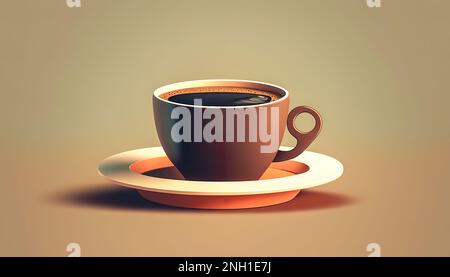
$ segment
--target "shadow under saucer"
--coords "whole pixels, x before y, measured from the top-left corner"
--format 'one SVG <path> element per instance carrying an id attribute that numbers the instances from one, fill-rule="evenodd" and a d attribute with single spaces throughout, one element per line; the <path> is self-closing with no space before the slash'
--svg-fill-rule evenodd
<path id="1" fill-rule="evenodd" d="M 295 198 L 288 202 L 272 206 L 247 209 L 223 210 L 204 210 L 180 208 L 167 206 L 149 201 L 141 197 L 136 190 L 117 186 L 113 184 L 95 184 L 92 188 L 75 190 L 56 195 L 51 199 L 57 203 L 67 205 L 105 209 L 136 210 L 142 210 L 160 212 L 175 212 L 180 213 L 184 212 L 229 213 L 258 213 L 281 212 L 297 212 L 313 210 L 319 210 L 337 208 L 353 204 L 356 200 L 350 197 L 335 193 L 325 192 L 316 190 L 303 190 Z"/>

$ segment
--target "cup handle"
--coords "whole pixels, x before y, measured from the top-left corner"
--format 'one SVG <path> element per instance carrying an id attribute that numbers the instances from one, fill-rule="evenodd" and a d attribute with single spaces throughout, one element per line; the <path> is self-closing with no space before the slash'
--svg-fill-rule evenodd
<path id="1" fill-rule="evenodd" d="M 279 162 L 291 159 L 301 154 L 313 141 L 317 136 L 320 131 L 322 124 L 322 120 L 320 115 L 317 111 L 310 107 L 306 106 L 299 106 L 295 108 L 288 114 L 287 125 L 289 132 L 292 136 L 296 138 L 297 142 L 296 146 L 292 149 L 288 151 L 278 150 L 278 151 L 275 157 L 274 162 Z M 301 113 L 308 113 L 314 117 L 315 121 L 315 125 L 313 129 L 308 132 L 302 132 L 295 127 L 295 120 Z"/>

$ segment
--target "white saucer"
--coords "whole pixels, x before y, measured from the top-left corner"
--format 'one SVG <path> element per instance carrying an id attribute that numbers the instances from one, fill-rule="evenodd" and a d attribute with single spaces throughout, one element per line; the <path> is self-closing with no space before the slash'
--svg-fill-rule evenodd
<path id="1" fill-rule="evenodd" d="M 293 159 L 285 162 L 273 163 L 260 180 L 250 181 L 193 181 L 183 180 L 182 177 L 165 155 L 162 147 L 152 147 L 123 152 L 104 159 L 99 166 L 99 173 L 107 178 L 124 186 L 137 189 L 143 197 L 152 201 L 168 205 L 192 208 L 225 209 L 258 207 L 277 204 L 291 200 L 303 189 L 311 188 L 328 183 L 340 177 L 343 173 L 343 165 L 335 159 L 326 155 L 308 151 Z M 291 149 L 287 147 L 280 147 L 284 150 Z"/>

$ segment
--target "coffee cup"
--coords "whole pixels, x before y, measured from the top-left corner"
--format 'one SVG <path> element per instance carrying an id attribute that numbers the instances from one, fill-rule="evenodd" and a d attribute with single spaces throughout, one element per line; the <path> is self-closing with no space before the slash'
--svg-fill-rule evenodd
<path id="1" fill-rule="evenodd" d="M 167 156 L 174 165 L 187 180 L 228 181 L 236 181 L 255 180 L 259 179 L 272 162 L 279 162 L 291 159 L 301 154 L 313 141 L 317 137 L 322 125 L 320 114 L 311 107 L 303 106 L 296 107 L 289 112 L 289 94 L 287 90 L 276 85 L 253 81 L 218 79 L 189 81 L 166 85 L 155 90 L 153 96 L 153 106 L 155 125 L 160 142 Z M 314 127 L 308 132 L 302 132 L 295 127 L 295 118 L 302 113 L 307 113 L 313 116 L 315 123 Z M 278 150 L 286 127 L 291 135 L 295 137 L 297 142 L 295 147 L 288 151 Z"/>

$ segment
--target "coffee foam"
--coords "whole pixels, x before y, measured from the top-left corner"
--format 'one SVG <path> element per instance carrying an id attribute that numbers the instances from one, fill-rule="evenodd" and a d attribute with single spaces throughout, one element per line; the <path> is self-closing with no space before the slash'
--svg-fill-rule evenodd
<path id="1" fill-rule="evenodd" d="M 269 92 L 262 90 L 240 87 L 236 87 L 214 86 L 209 87 L 197 87 L 181 89 L 168 92 L 159 95 L 159 97 L 167 101 L 170 97 L 181 94 L 204 93 L 220 93 L 224 92 L 231 93 L 244 93 L 267 96 L 271 98 L 271 102 L 280 99 L 281 97 L 280 95 L 274 92 Z"/>

